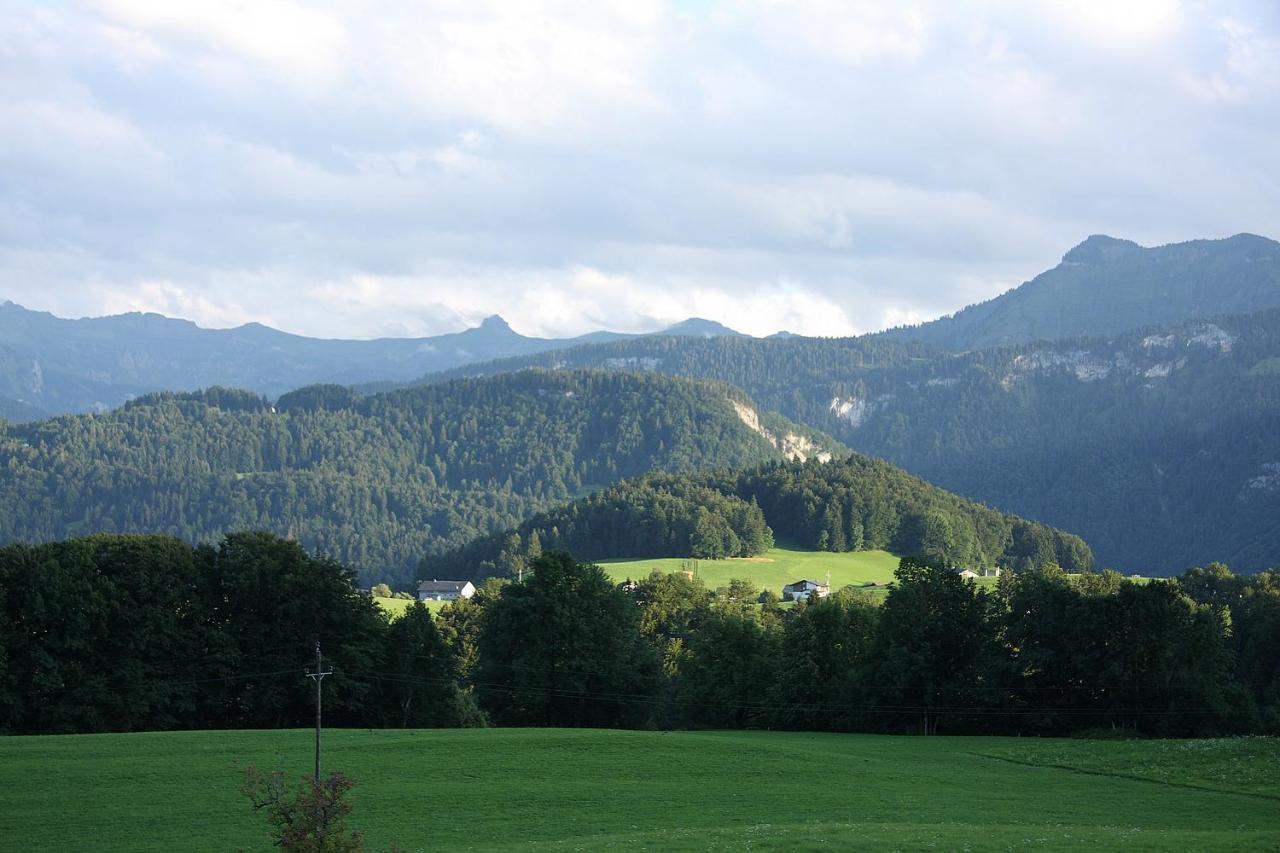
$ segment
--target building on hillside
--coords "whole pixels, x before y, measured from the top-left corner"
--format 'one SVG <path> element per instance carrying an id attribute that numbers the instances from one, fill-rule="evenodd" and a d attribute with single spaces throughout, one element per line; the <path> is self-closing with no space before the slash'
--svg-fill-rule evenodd
<path id="1" fill-rule="evenodd" d="M 417 600 L 451 601 L 461 598 L 469 599 L 475 594 L 476 589 L 470 581 L 440 580 L 421 581 L 418 585 Z"/>
<path id="2" fill-rule="evenodd" d="M 975 569 L 971 569 L 962 567 L 956 567 L 952 570 L 962 577 L 968 579 L 977 578 L 994 577 L 998 578 L 1001 574 L 1001 569 L 997 567 L 987 567 Z"/>
<path id="3" fill-rule="evenodd" d="M 784 601 L 791 600 L 808 600 L 815 594 L 819 598 L 826 597 L 830 591 L 829 585 L 818 581 L 803 579 L 784 586 L 782 590 L 782 597 Z"/>

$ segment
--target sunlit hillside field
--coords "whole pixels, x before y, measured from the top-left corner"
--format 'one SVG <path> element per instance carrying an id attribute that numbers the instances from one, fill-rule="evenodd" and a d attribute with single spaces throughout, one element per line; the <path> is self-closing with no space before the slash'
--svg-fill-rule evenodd
<path id="1" fill-rule="evenodd" d="M 881 584 L 891 582 L 900 558 L 886 551 L 877 550 L 838 553 L 774 548 L 756 557 L 696 561 L 698 575 L 710 589 L 725 585 L 732 579 L 748 579 L 760 588 L 780 592 L 782 586 L 801 579 L 826 581 L 828 571 L 832 588 L 837 589 L 847 585 Z M 682 571 L 686 561 L 678 558 L 650 559 L 601 561 L 600 565 L 616 580 L 645 578 L 654 570 L 666 573 Z"/>
<path id="2" fill-rule="evenodd" d="M 402 615 L 413 603 L 413 599 L 390 598 L 374 595 L 373 600 L 390 618 L 395 619 Z M 423 602 L 434 615 L 448 602 L 431 600 Z"/>
<path id="3" fill-rule="evenodd" d="M 876 550 L 837 553 L 775 548 L 758 557 L 696 561 L 696 574 L 710 590 L 727 585 L 731 579 L 749 580 L 762 590 L 769 590 L 780 595 L 783 586 L 802 579 L 828 582 L 828 571 L 832 591 L 851 586 L 862 588 L 876 596 L 882 596 L 887 592 L 886 585 L 891 583 L 900 558 L 886 551 Z M 599 563 L 615 581 L 643 579 L 654 571 L 669 573 L 685 570 L 686 560 L 676 558 L 604 561 Z M 993 577 L 974 579 L 978 586 L 993 587 L 997 580 Z"/>
<path id="4" fill-rule="evenodd" d="M 804 578 L 825 582 L 829 579 L 833 591 L 848 586 L 861 588 L 878 597 L 885 595 L 901 558 L 884 550 L 874 550 L 838 553 L 781 548 L 775 548 L 758 557 L 692 561 L 680 558 L 657 558 L 598 561 L 610 577 L 617 582 L 643 579 L 655 571 L 663 573 L 681 572 L 696 564 L 696 575 L 712 590 L 727 585 L 731 579 L 749 580 L 759 588 L 780 594 L 783 586 Z M 398 617 L 411 604 L 410 600 L 375 597 L 375 602 L 393 618 Z M 992 577 L 979 577 L 973 581 L 979 588 L 994 588 L 998 579 Z M 433 613 L 438 612 L 445 602 L 427 601 L 427 606 Z M 1150 579 L 1130 576 L 1128 580 L 1144 583 Z"/>
<path id="5" fill-rule="evenodd" d="M 1275 739 L 1128 742 L 936 737 L 927 738 L 768 732 L 665 732 L 491 729 L 487 730 L 326 731 L 324 765 L 355 778 L 353 825 L 367 831 L 368 849 L 587 850 L 620 849 L 679 850 L 800 850 L 826 848 L 973 850 L 1106 848 L 1130 850 L 1262 850 L 1280 846 L 1280 742 Z M 312 732 L 296 730 L 0 738 L 0 848 L 7 850 L 271 850 L 264 821 L 237 792 L 241 765 L 282 766 L 299 775 L 311 771 Z"/>

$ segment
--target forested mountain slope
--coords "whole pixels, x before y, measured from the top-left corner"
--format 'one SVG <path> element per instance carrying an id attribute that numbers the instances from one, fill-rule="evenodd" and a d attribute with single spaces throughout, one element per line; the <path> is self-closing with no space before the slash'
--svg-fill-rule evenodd
<path id="1" fill-rule="evenodd" d="M 1220 240 L 1198 240 L 1150 248 L 1102 235 L 1094 235 L 1068 252 L 1060 264 L 1011 291 L 947 317 L 915 327 L 895 329 L 884 334 L 890 338 L 923 342 L 954 351 L 1082 336 L 1108 336 L 1148 325 L 1175 324 L 1198 318 L 1247 313 L 1280 307 L 1280 243 L 1248 233 Z"/>
<path id="2" fill-rule="evenodd" d="M 147 396 L 106 414 L 72 416 L 0 428 L 0 541 L 45 540 L 98 532 L 158 532 L 196 540 L 211 540 L 230 530 L 262 527 L 361 568 L 364 579 L 407 583 L 422 556 L 513 526 L 536 511 L 618 480 L 655 470 L 689 472 L 712 467 L 735 468 L 789 456 L 817 456 L 845 450 L 830 439 L 756 408 L 743 393 L 724 384 L 614 372 L 527 372 L 485 380 L 469 380 L 361 398 L 341 386 L 314 386 L 285 395 L 274 406 L 251 392 L 224 390 Z"/>
<path id="3" fill-rule="evenodd" d="M 1172 574 L 1217 559 L 1244 571 L 1280 565 L 1280 310 L 1104 339 L 1081 340 L 972 353 L 889 375 L 868 376 L 863 394 L 833 401 L 846 426 L 835 433 L 857 449 L 892 460 L 946 488 L 1082 534 L 1104 564 L 1147 574 Z"/>
<path id="4" fill-rule="evenodd" d="M 462 378 L 494 376 L 530 368 L 555 369 L 610 369 L 718 379 L 745 388 L 751 387 L 766 408 L 790 411 L 790 417 L 809 422 L 826 419 L 838 427 L 840 421 L 828 417 L 832 397 L 860 393 L 862 377 L 881 371 L 892 371 L 930 362 L 938 353 L 930 347 L 872 336 L 856 338 L 813 338 L 791 336 L 760 339 L 723 337 L 708 339 L 650 338 L 581 346 L 555 352 L 483 363 L 425 376 L 416 384 L 432 384 Z"/>
<path id="5" fill-rule="evenodd" d="M 931 353 L 924 345 L 884 339 L 657 340 L 616 342 L 466 368 L 472 373 L 497 373 L 535 364 L 573 368 L 606 366 L 723 379 L 747 390 L 760 405 L 824 431 L 858 451 L 884 458 L 953 492 L 1083 535 L 1102 564 L 1144 573 L 1167 574 L 1219 558 L 1242 570 L 1280 564 L 1280 309 L 1253 314 L 1137 331 L 1112 339 L 1080 339 L 987 350 L 961 355 Z"/>
<path id="6" fill-rule="evenodd" d="M 584 559 L 683 556 L 706 558 L 755 556 L 773 546 L 775 537 L 813 549 L 837 552 L 879 548 L 973 568 L 1001 566 L 1025 570 L 1055 564 L 1074 574 L 1093 568 L 1093 553 L 1079 537 L 1016 517 L 950 494 L 883 461 L 856 454 L 828 462 L 775 462 L 743 471 L 684 474 L 652 474 L 620 483 L 569 504 L 537 514 L 514 530 L 488 535 L 460 549 L 424 560 L 421 572 L 425 577 L 480 577 L 517 573 L 524 562 L 546 549 L 566 549 Z"/>
<path id="7" fill-rule="evenodd" d="M 544 339 L 519 335 L 497 315 L 464 332 L 421 338 L 362 340 L 326 340 L 295 335 L 253 323 L 230 329 L 205 329 L 189 321 L 138 313 L 96 318 L 65 319 L 7 302 L 0 304 L 0 417 L 19 421 L 65 413 L 105 410 L 142 394 L 157 391 L 189 390 L 216 385 L 244 388 L 272 396 L 312 383 L 354 384 L 403 380 L 468 363 L 626 337 L 613 332 L 598 332 L 571 339 Z M 659 334 L 700 337 L 737 333 L 718 324 L 692 318 Z"/>

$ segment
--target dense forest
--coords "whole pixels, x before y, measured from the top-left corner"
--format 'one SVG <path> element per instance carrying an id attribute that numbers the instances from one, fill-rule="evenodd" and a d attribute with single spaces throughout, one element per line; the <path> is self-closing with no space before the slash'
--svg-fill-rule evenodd
<path id="1" fill-rule="evenodd" d="M 314 687 L 302 674 L 318 641 L 336 674 L 325 682 L 325 715 L 336 724 L 395 725 L 460 725 L 478 716 L 473 703 L 456 688 L 452 657 L 423 608 L 390 626 L 372 598 L 355 590 L 355 572 L 335 562 L 310 556 L 297 544 L 266 533 L 236 533 L 217 543 L 195 547 L 171 537 L 104 535 L 35 546 L 10 545 L 0 551 L 0 731 L 33 733 L 301 726 L 314 717 Z M 406 690 L 397 675 L 407 667 L 430 683 Z"/>
<path id="2" fill-rule="evenodd" d="M 164 533 L 194 541 L 212 541 L 231 529 L 263 529 L 295 537 L 305 546 L 358 567 L 363 581 L 408 585 L 422 557 L 516 525 L 535 512 L 622 479 L 655 470 L 675 472 L 741 467 L 782 458 L 787 434 L 812 452 L 841 450 L 832 440 L 769 413 L 759 413 L 759 431 L 749 428 L 735 407 L 753 406 L 741 392 L 721 384 L 620 372 L 532 372 L 361 397 L 340 386 L 311 386 L 283 396 L 274 405 L 250 392 L 223 390 L 146 396 L 107 414 L 72 416 L 0 428 L 0 506 L 0 541 L 41 541 L 97 532 Z"/>
<path id="3" fill-rule="evenodd" d="M 467 373 L 488 375 L 536 364 L 564 368 L 605 367 L 720 379 L 744 388 L 761 405 L 828 433 L 855 450 L 886 459 L 952 492 L 1080 534 L 1091 544 L 1100 563 L 1130 572 L 1164 575 L 1220 558 L 1249 571 L 1268 566 L 1280 551 L 1280 310 L 1131 332 L 1116 339 L 1080 339 L 943 355 L 885 338 L 760 340 L 740 339 L 627 341 L 572 349 L 541 359 L 510 360 L 467 368 Z"/>
<path id="4" fill-rule="evenodd" d="M 1077 532 L 1088 540 L 1102 565 L 1145 574 L 1167 575 L 1219 559 L 1248 572 L 1275 565 L 1280 542 L 1280 310 L 1166 329 L 1141 331 L 1112 341 L 1083 340 L 970 354 L 890 382 L 868 381 L 863 418 L 837 431 L 839 436 L 857 449 L 891 460 L 952 491 Z"/>
<path id="5" fill-rule="evenodd" d="M 1165 581 L 1132 583 L 1111 572 L 1068 576 L 1054 565 L 1003 574 L 996 589 L 981 589 L 935 561 L 904 557 L 883 605 L 850 588 L 784 609 L 774 596 L 739 580 L 715 591 L 682 574 L 655 574 L 634 584 L 614 585 L 600 568 L 552 550 L 532 558 L 520 581 L 489 580 L 473 599 L 449 603 L 434 617 L 419 603 L 391 622 L 353 585 L 354 573 L 338 563 L 309 556 L 298 544 L 263 533 L 240 533 L 198 548 L 168 537 L 110 536 L 0 549 L 0 732 L 57 733 L 162 729 L 302 726 L 311 721 L 313 686 L 303 675 L 318 640 L 335 673 L 324 681 L 326 722 L 349 726 L 533 725 L 544 726 L 766 727 L 805 730 L 1054 735 L 1103 731 L 1109 736 L 1280 733 L 1280 570 L 1242 577 L 1217 564 Z"/>
<path id="6" fill-rule="evenodd" d="M 959 498 L 882 461 L 855 455 L 826 463 L 775 462 L 745 471 L 679 475 L 657 474 L 624 481 L 578 501 L 537 514 L 516 529 L 483 537 L 460 549 L 424 560 L 421 576 L 462 577 L 514 576 L 544 549 L 567 550 L 592 560 L 665 556 L 707 558 L 754 556 L 772 547 L 776 538 L 807 549 L 834 551 L 882 549 L 901 554 L 917 554 L 948 565 L 974 568 L 999 566 L 1021 570 L 1056 565 L 1075 574 L 1093 569 L 1093 553 L 1078 537 Z"/>

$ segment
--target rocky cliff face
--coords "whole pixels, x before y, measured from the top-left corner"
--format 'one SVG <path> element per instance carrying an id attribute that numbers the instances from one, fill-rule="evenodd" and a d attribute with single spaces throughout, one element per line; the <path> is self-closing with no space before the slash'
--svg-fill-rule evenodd
<path id="1" fill-rule="evenodd" d="M 787 460 L 804 462 L 811 458 L 823 463 L 830 461 L 832 457 L 830 450 L 823 448 L 808 437 L 788 430 L 779 435 L 762 424 L 758 412 L 753 408 L 735 400 L 729 399 L 739 418 L 745 425 L 781 451 Z"/>

